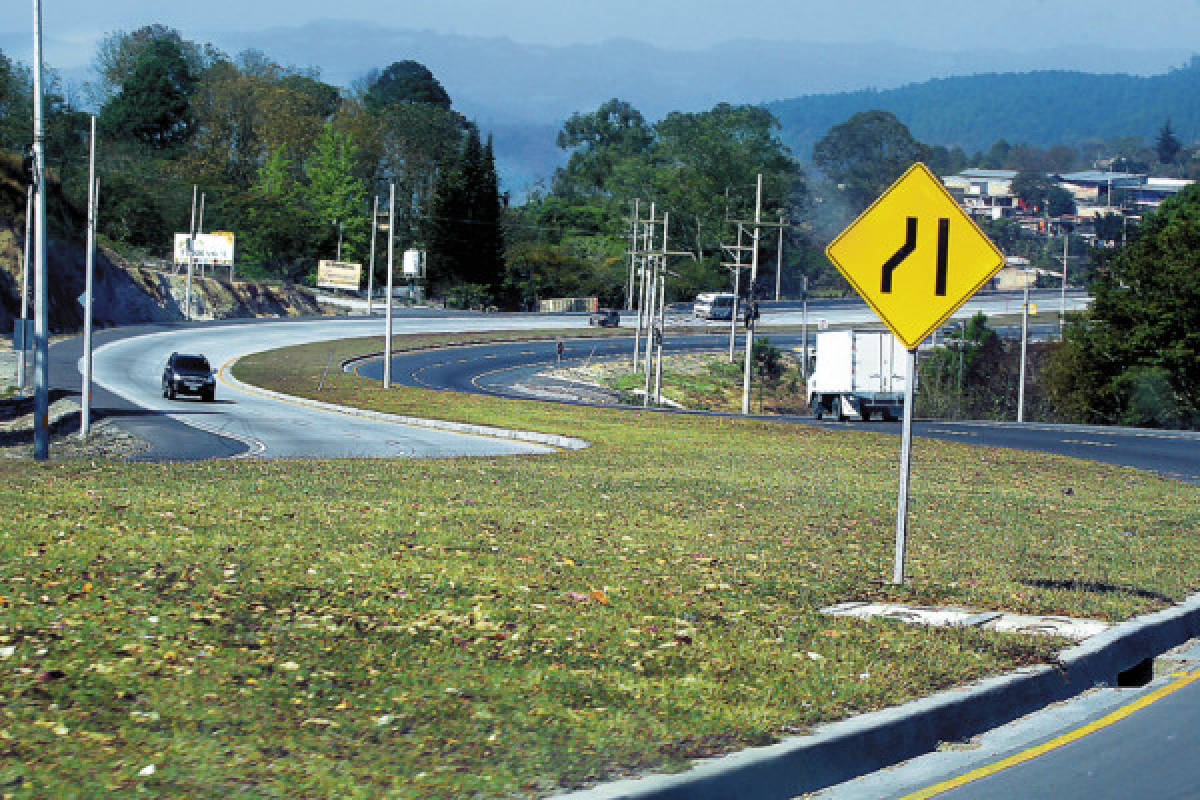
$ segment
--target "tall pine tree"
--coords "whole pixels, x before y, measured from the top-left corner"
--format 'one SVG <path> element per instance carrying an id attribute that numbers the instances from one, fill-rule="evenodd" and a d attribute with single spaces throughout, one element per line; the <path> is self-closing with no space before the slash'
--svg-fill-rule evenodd
<path id="1" fill-rule="evenodd" d="M 431 292 L 457 296 L 472 302 L 496 303 L 504 270 L 503 255 L 504 249 L 500 218 L 501 202 L 491 140 L 484 147 L 477 128 L 470 126 L 456 161 L 439 172 L 435 187 L 432 208 L 427 230 L 427 241 L 429 252 L 428 277 Z"/>

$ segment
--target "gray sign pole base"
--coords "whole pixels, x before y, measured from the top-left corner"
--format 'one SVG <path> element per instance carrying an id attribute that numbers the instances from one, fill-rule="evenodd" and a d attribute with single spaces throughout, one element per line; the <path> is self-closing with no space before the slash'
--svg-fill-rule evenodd
<path id="1" fill-rule="evenodd" d="M 896 523 L 896 539 L 893 584 L 903 584 L 905 575 L 904 569 L 905 555 L 907 510 L 911 456 L 912 425 L 917 352 L 915 348 L 908 353 L 906 369 L 905 397 L 903 417 L 902 442 L 898 504 Z"/>

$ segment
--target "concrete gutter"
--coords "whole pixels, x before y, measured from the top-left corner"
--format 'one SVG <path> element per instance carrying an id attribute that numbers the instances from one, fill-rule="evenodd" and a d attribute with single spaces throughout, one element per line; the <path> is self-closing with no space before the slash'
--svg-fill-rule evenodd
<path id="1" fill-rule="evenodd" d="M 242 391 L 295 404 L 328 411 L 388 422 L 451 432 L 528 442 L 566 450 L 579 450 L 589 447 L 590 443 L 585 440 L 553 434 L 505 429 L 496 427 L 391 414 L 365 409 L 344 406 L 276 392 L 241 382 L 232 375 L 231 364 L 222 370 L 222 379 Z"/>
<path id="2" fill-rule="evenodd" d="M 558 795 L 561 800 L 726 800 L 752 797 L 756 800 L 786 800 L 858 777 L 935 750 L 941 742 L 962 741 L 1095 687 L 1117 685 L 1118 675 L 1200 634 L 1200 593 L 1177 605 L 1121 623 L 1061 653 L 1057 665 L 1039 665 L 942 692 L 895 707 L 826 725 L 810 735 L 789 738 L 779 743 L 700 762 L 688 772 L 618 781 L 587 790 Z"/>

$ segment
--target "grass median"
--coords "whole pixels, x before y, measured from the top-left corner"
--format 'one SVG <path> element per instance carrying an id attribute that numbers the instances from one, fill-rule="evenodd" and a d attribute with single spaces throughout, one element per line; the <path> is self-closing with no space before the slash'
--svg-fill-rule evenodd
<path id="1" fill-rule="evenodd" d="M 1061 642 L 969 630 L 938 630 L 822 616 L 820 606 L 869 598 L 1120 619 L 1181 599 L 1200 583 L 1198 489 L 1141 472 L 1041 455 L 921 440 L 914 443 L 908 586 L 890 587 L 899 442 L 892 436 L 743 420 L 568 406 L 392 388 L 337 370 L 342 359 L 382 349 L 380 339 L 303 346 L 246 358 L 234 368 L 239 379 L 280 391 L 390 412 L 578 436 L 592 443 L 585 451 L 515 458 L 340 461 L 230 461 L 185 465 L 0 462 L 0 501 L 8 516 L 0 541 L 0 793 L 20 797 L 142 793 L 158 797 L 524 797 L 650 768 L 673 769 L 696 757 L 763 743 L 825 722 L 1052 657 Z M 447 337 L 397 337 L 397 348 L 446 344 Z"/>

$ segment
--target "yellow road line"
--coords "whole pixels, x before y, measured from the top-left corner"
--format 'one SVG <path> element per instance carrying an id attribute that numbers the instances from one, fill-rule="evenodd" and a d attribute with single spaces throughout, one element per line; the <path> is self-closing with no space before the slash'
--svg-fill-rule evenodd
<path id="1" fill-rule="evenodd" d="M 1128 717 L 1200 678 L 1200 670 L 1180 675 L 1174 682 L 1076 730 L 992 764 L 905 796 L 900 800 L 925 800 L 1038 757 L 1058 748 L 1078 740 Z"/>

